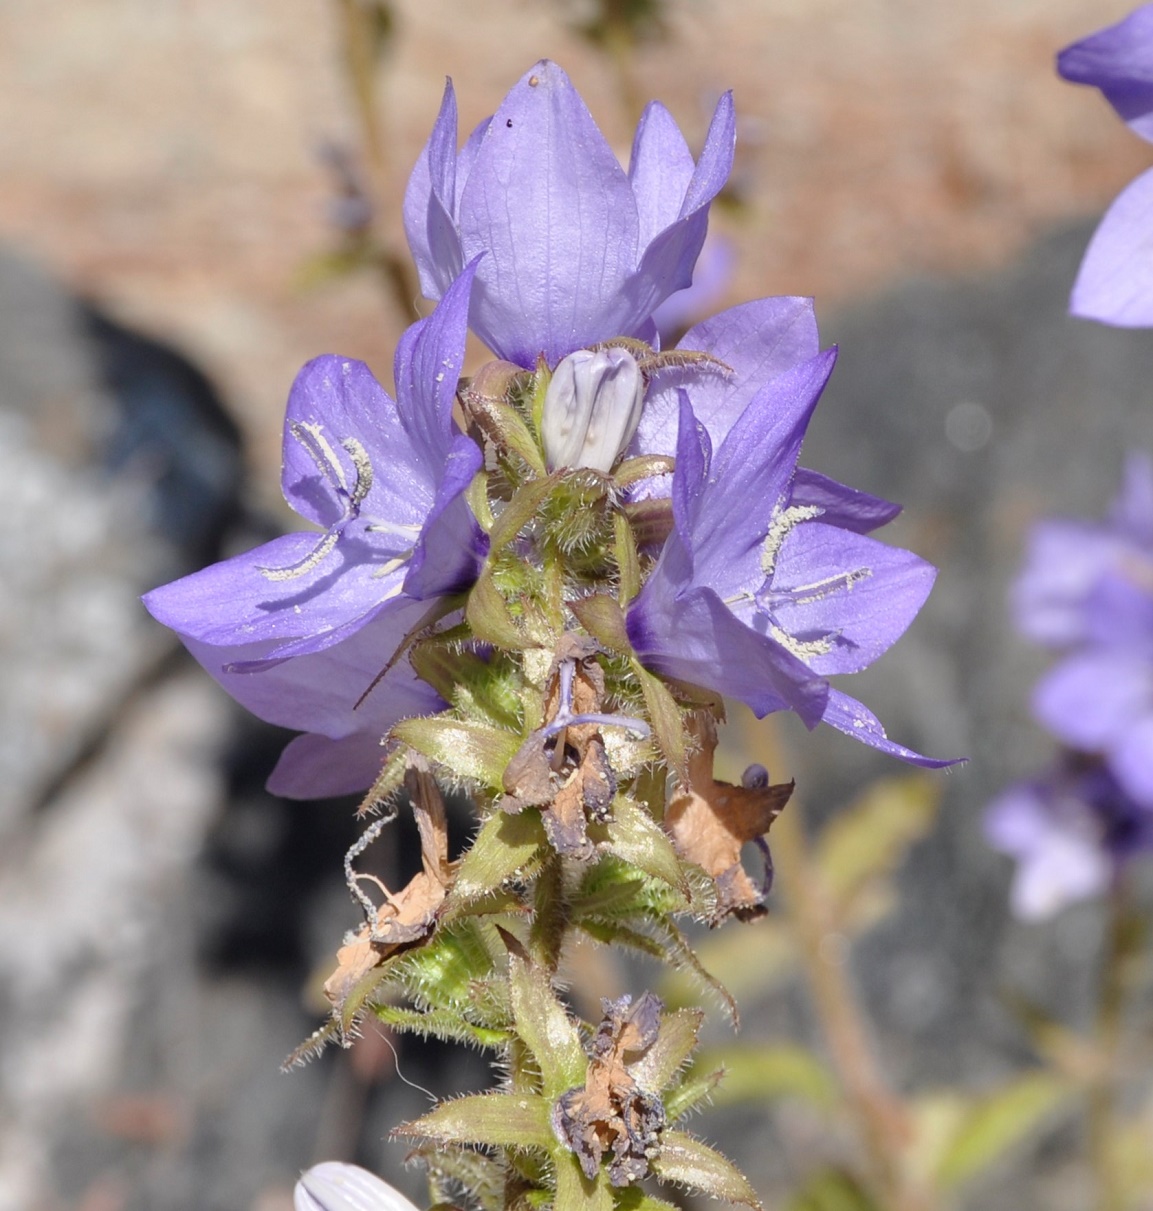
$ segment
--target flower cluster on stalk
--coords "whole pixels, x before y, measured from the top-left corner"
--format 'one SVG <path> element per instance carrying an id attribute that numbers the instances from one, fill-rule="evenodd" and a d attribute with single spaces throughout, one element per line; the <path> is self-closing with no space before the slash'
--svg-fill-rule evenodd
<path id="1" fill-rule="evenodd" d="M 986 826 L 991 842 L 1019 861 L 1012 897 L 1015 910 L 1027 919 L 1048 916 L 1069 902 L 1101 895 L 1132 856 L 1153 849 L 1153 463 L 1143 456 L 1130 458 L 1122 489 L 1105 523 L 1050 519 L 1034 528 L 1024 568 L 1013 590 L 1019 630 L 1027 637 L 1059 654 L 1060 660 L 1035 688 L 1032 700 L 1033 717 L 1063 745 L 1053 768 L 1039 777 L 1010 787 L 990 806 Z"/>
<path id="2" fill-rule="evenodd" d="M 540 61 L 458 149 L 452 84 L 405 194 L 405 226 L 432 314 L 406 331 L 395 355 L 395 399 L 357 362 L 325 356 L 303 370 L 288 401 L 283 484 L 286 500 L 318 530 L 290 535 L 150 593 L 145 602 L 228 691 L 262 718 L 299 730 L 269 782 L 275 791 L 304 798 L 367 789 L 368 813 L 406 789 L 422 836 L 423 872 L 395 892 L 352 866 L 383 825 L 377 818 L 345 865 L 365 925 L 347 938 L 327 987 L 333 1019 L 305 1049 L 350 1036 L 366 1012 L 395 1026 L 497 1049 L 507 1074 L 500 1090 L 448 1102 L 406 1128 L 438 1182 L 465 1184 L 480 1205 L 624 1206 L 622 1190 L 649 1175 L 752 1205 L 757 1197 L 728 1160 L 675 1126 L 717 1079 L 687 1069 L 700 1015 L 664 1010 L 652 994 L 605 1003 L 603 1022 L 580 1024 L 556 987 L 566 943 L 579 933 L 700 969 L 674 918 L 748 918 L 764 911 L 764 895 L 739 865 L 742 844 L 760 840 L 790 795 L 758 767 L 740 788 L 715 780 L 711 761 L 723 695 L 745 702 L 758 715 L 790 709 L 811 729 L 824 722 L 875 748 L 919 765 L 947 765 L 889 740 L 877 718 L 829 679 L 867 667 L 905 631 L 927 596 L 935 573 L 921 558 L 871 538 L 899 508 L 797 465 L 805 430 L 837 357 L 821 347 L 809 299 L 766 297 L 698 322 L 673 349 L 662 349 L 653 313 L 691 285 L 712 202 L 730 173 L 735 139 L 731 97 L 722 97 L 697 158 L 663 106 L 651 104 L 638 124 L 628 169 L 622 168 L 563 70 Z M 462 856 L 450 860 L 439 782 L 470 792 L 479 830 Z M 466 332 L 471 328 L 495 358 L 462 379 Z M 333 1174 L 314 1178 L 302 1198 L 320 1201 Z"/>

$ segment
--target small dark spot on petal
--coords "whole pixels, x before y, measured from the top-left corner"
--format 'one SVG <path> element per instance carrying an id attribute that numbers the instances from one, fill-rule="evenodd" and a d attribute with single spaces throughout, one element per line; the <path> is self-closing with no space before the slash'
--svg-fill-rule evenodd
<path id="1" fill-rule="evenodd" d="M 506 119 L 506 128 L 512 128 L 513 122 L 511 118 Z"/>

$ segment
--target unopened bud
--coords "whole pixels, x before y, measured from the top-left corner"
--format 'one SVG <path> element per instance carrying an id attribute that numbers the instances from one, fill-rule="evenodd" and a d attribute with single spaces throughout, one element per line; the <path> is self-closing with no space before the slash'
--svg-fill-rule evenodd
<path id="1" fill-rule="evenodd" d="M 549 468 L 589 468 L 607 474 L 632 438 L 640 419 L 645 387 L 643 376 L 635 358 L 624 348 L 609 347 L 598 350 L 579 350 L 563 359 L 557 366 L 547 389 L 543 409 L 542 438 Z"/>
<path id="2" fill-rule="evenodd" d="M 415 1206 L 395 1189 L 369 1172 L 357 1166 L 338 1162 L 322 1162 L 303 1173 L 294 1190 L 294 1211 L 416 1211 Z"/>

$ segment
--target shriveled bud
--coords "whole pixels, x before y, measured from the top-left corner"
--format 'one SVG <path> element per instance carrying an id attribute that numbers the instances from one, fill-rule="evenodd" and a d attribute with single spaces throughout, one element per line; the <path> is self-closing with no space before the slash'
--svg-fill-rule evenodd
<path id="1" fill-rule="evenodd" d="M 322 1162 L 303 1173 L 294 1190 L 294 1211 L 416 1211 L 415 1205 L 389 1185 L 371 1173 L 354 1165 L 337 1162 Z"/>
<path id="2" fill-rule="evenodd" d="M 607 474 L 631 439 L 639 422 L 645 390 L 644 378 L 636 360 L 627 350 L 618 346 L 595 350 L 579 350 L 561 360 L 553 374 L 545 396 L 541 433 L 549 468 L 589 468 Z"/>

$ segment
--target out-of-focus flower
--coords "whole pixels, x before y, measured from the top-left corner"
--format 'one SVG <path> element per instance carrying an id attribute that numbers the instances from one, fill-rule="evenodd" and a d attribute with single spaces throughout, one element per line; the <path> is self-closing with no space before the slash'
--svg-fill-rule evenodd
<path id="1" fill-rule="evenodd" d="M 485 251 L 470 312 L 473 330 L 498 356 L 530 368 L 541 354 L 551 367 L 574 351 L 618 336 L 654 339 L 653 311 L 669 296 L 688 287 L 706 234 L 709 204 L 724 185 L 732 166 L 735 129 L 731 95 L 719 101 L 699 160 L 695 161 L 671 114 L 657 102 L 649 105 L 637 127 L 628 172 L 622 168 L 566 74 L 554 63 L 543 59 L 521 78 L 492 117 L 478 126 L 458 153 L 456 100 L 450 81 L 434 129 L 409 181 L 404 204 L 405 227 L 424 291 L 429 298 L 441 298 L 466 262 Z"/>
<path id="2" fill-rule="evenodd" d="M 1043 920 L 1071 903 L 1096 897 L 1107 891 L 1120 866 L 1133 855 L 1153 848 L 1153 812 L 1133 801 L 1107 767 L 1092 759 L 1066 754 L 1058 768 L 1041 778 L 1015 784 L 998 796 L 988 808 L 984 829 L 990 844 L 1018 861 L 1010 897 L 1014 914 L 1025 920 Z"/>
<path id="3" fill-rule="evenodd" d="M 199 662 L 238 700 L 267 721 L 312 733 L 290 744 L 269 783 L 274 790 L 303 797 L 363 789 L 380 768 L 379 737 L 397 719 L 415 710 L 435 709 L 440 700 L 401 666 L 380 686 L 373 685 L 403 639 L 440 599 L 471 586 L 483 559 L 486 539 L 461 496 L 481 464 L 482 454 L 472 441 L 455 430 L 451 411 L 464 353 L 469 294 L 475 266 L 469 265 L 433 314 L 404 333 L 395 358 L 397 400 L 392 400 L 361 362 L 325 356 L 306 365 L 293 387 L 286 419 L 283 480 L 284 496 L 297 512 L 322 530 L 288 535 L 148 593 L 144 604 L 157 619 L 177 632 Z"/>
<path id="4" fill-rule="evenodd" d="M 936 572 L 913 553 L 886 546 L 864 535 L 896 514 L 897 508 L 820 477 L 798 477 L 796 462 L 807 424 L 835 362 L 833 349 L 779 374 L 752 395 L 713 456 L 709 425 L 698 422 L 686 391 L 680 391 L 680 421 L 672 495 L 675 525 L 658 563 L 627 615 L 629 637 L 642 661 L 655 672 L 745 701 L 759 715 L 792 708 L 810 728 L 823 720 L 862 742 L 909 761 L 934 767 L 950 763 L 924 757 L 889 740 L 877 719 L 861 703 L 830 686 L 827 677 L 866 668 L 904 632 L 927 596 Z"/>
<path id="5" fill-rule="evenodd" d="M 1135 800 L 1153 810 L 1153 466 L 1145 456 L 1134 455 L 1127 464 L 1124 486 L 1105 523 L 1054 520 L 1041 523 L 1033 534 L 1027 562 L 1014 594 L 1019 627 L 1026 635 L 1065 653 L 1065 658 L 1035 687 L 1033 711 L 1039 722 L 1069 748 L 1102 756 L 1124 789 Z"/>
<path id="6" fill-rule="evenodd" d="M 728 289 L 736 266 L 736 250 L 732 242 L 724 237 L 709 232 L 693 272 L 691 285 L 671 295 L 654 311 L 653 318 L 663 346 L 691 324 L 711 311 Z"/>
<path id="7" fill-rule="evenodd" d="M 1119 326 L 1134 327 L 1153 325 L 1153 169 L 1133 180 L 1111 205 L 1089 245 L 1072 293 L 1071 308 L 1073 314 Z M 1153 142 L 1153 4 L 1145 4 L 1118 23 L 1097 32 L 1061 51 L 1057 69 L 1066 80 L 1098 87 L 1123 120 L 1141 137 Z"/>
<path id="8" fill-rule="evenodd" d="M 417 1211 L 415 1205 L 388 1184 L 371 1173 L 355 1165 L 331 1161 L 317 1164 L 302 1174 L 294 1190 L 294 1211 Z"/>

